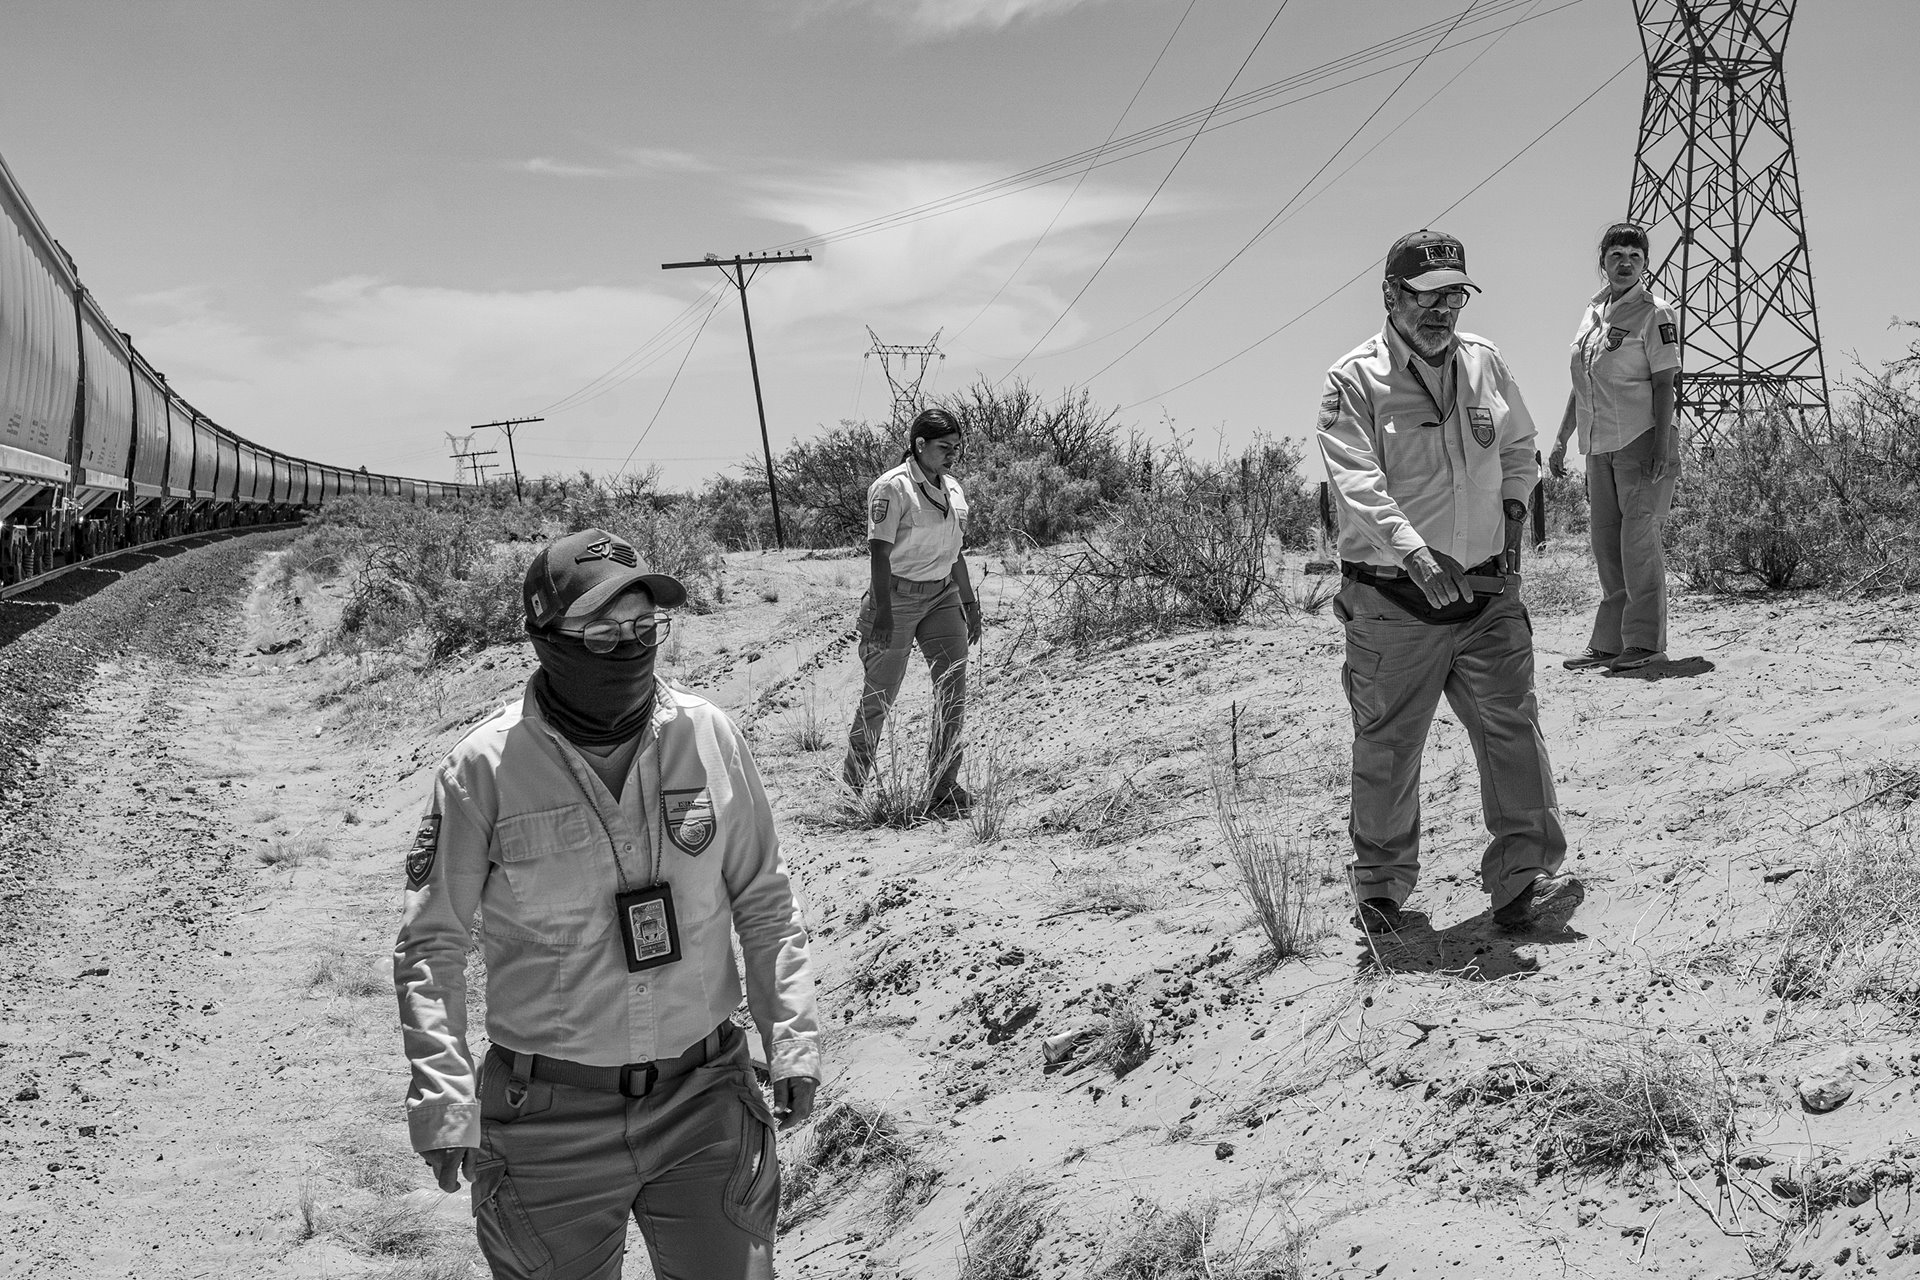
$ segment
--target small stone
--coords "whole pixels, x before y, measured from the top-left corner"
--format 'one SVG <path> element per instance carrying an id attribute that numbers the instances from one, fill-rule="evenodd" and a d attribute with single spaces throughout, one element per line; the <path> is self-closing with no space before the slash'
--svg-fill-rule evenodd
<path id="1" fill-rule="evenodd" d="M 1849 1100 L 1856 1088 L 1851 1073 L 1842 1068 L 1824 1066 L 1809 1070 L 1800 1077 L 1798 1092 L 1803 1108 L 1810 1113 L 1821 1114 L 1833 1111 Z"/>
<path id="2" fill-rule="evenodd" d="M 31 1086 L 27 1086 L 19 1091 L 13 1099 L 17 1102 L 27 1102 L 40 1100 L 41 1095 L 37 1089 Z"/>
<path id="3" fill-rule="evenodd" d="M 1222 1141 L 1216 1144 L 1214 1153 L 1217 1160 L 1228 1160 L 1235 1154 L 1236 1147 L 1231 1143 Z"/>

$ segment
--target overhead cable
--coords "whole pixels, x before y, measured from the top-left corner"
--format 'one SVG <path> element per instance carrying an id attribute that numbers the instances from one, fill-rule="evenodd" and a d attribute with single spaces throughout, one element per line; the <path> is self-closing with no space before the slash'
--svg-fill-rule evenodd
<path id="1" fill-rule="evenodd" d="M 652 416 L 615 474 L 616 478 L 623 474 L 658 419 L 708 322 L 721 305 L 722 297 L 716 296 L 690 341 Z"/>
<path id="2" fill-rule="evenodd" d="M 1195 130 L 1107 253 L 1075 294 L 1034 341 L 1024 355 L 996 382 L 995 386 L 1011 377 L 1080 301 L 1125 244 L 1205 130 L 1206 125 L 1258 51 L 1291 1 L 1282 0 L 1274 13 L 1222 90 L 1213 107 Z"/>
<path id="3" fill-rule="evenodd" d="M 1161 399 L 1200 380 L 1237 361 L 1307 317 L 1370 273 L 1380 268 L 1383 260 L 1375 259 L 1314 303 L 1238 351 L 1179 383 L 1123 407 L 1124 412 Z M 1427 220 L 1435 223 L 1457 208 L 1526 154 L 1634 66 L 1640 65 L 1641 59 L 1636 57 L 1624 64 L 1591 92 L 1575 104 L 1485 177 L 1450 204 Z"/>

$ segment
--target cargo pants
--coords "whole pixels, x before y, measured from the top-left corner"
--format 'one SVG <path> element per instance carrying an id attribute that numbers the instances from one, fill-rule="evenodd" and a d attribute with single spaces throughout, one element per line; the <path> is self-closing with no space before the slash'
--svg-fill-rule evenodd
<path id="1" fill-rule="evenodd" d="M 864 669 L 863 693 L 850 730 L 842 778 L 851 789 L 859 791 L 870 776 L 888 715 L 904 679 L 913 646 L 917 643 L 928 664 L 934 691 L 933 723 L 929 751 L 929 795 L 938 800 L 954 791 L 962 763 L 968 648 L 967 628 L 959 592 L 950 578 L 923 582 L 894 577 L 891 590 L 892 638 L 886 647 L 875 646 L 870 639 L 874 605 L 870 593 L 863 603 L 859 620 L 859 653 Z"/>
<path id="2" fill-rule="evenodd" d="M 517 1107 L 510 1102 L 511 1069 L 489 1053 L 479 1075 L 483 1146 L 474 1171 L 472 1199 L 477 1235 L 496 1280 L 619 1280 L 629 1214 L 641 1229 L 658 1280 L 770 1280 L 780 1190 L 774 1119 L 753 1074 L 743 1033 L 734 1026 L 711 1061 L 676 1078 L 661 1080 L 642 1098 L 531 1079 Z"/>
<path id="3" fill-rule="evenodd" d="M 1677 435 L 1663 477 L 1656 481 L 1646 473 L 1652 454 L 1652 433 L 1650 429 L 1613 452 L 1590 455 L 1587 460 L 1591 542 L 1603 596 L 1591 635 L 1590 646 L 1600 653 L 1618 653 L 1629 647 L 1664 653 L 1666 646 L 1666 586 L 1663 538 L 1679 472 Z"/>
<path id="4" fill-rule="evenodd" d="M 1469 735 L 1478 769 L 1484 822 L 1491 837 L 1482 857 L 1481 880 L 1496 909 L 1511 900 L 1537 876 L 1558 872 L 1567 850 L 1534 693 L 1531 627 L 1519 597 L 1516 577 L 1476 618 L 1435 626 L 1413 618 L 1372 587 L 1349 579 L 1334 602 L 1346 634 L 1345 684 L 1355 727 L 1350 829 L 1354 850 L 1351 872 L 1356 897 L 1406 901 L 1419 873 L 1421 760 L 1432 719 L 1443 693 Z"/>

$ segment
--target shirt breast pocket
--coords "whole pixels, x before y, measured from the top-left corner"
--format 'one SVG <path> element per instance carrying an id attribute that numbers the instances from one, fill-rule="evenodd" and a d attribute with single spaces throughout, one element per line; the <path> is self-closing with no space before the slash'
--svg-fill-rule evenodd
<path id="1" fill-rule="evenodd" d="M 596 938 L 616 923 L 611 901 L 614 891 L 610 852 L 602 849 L 585 808 L 571 806 L 501 818 L 495 825 L 496 855 L 507 887 L 506 901 L 487 901 L 484 927 L 498 933 L 556 945 Z"/>

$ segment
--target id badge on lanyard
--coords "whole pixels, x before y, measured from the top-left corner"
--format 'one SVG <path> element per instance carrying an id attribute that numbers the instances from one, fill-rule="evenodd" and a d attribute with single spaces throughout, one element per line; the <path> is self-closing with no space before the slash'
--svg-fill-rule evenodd
<path id="1" fill-rule="evenodd" d="M 616 895 L 615 903 L 620 923 L 628 971 L 637 972 L 675 962 L 682 957 L 670 884 L 663 882 L 653 886 Z"/>

